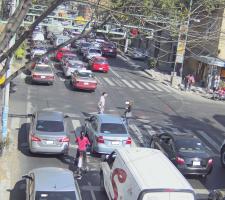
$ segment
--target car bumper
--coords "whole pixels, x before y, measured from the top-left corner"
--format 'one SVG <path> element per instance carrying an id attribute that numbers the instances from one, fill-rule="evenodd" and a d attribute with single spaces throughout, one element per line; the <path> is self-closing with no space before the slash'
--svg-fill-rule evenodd
<path id="1" fill-rule="evenodd" d="M 94 67 L 93 66 L 92 71 L 97 71 L 108 72 L 109 70 L 109 68 L 107 67 Z"/>
<path id="2" fill-rule="evenodd" d="M 54 81 L 55 80 L 41 79 L 36 79 L 32 78 L 32 82 L 39 83 L 53 83 Z"/>
<path id="3" fill-rule="evenodd" d="M 206 168 L 197 168 L 181 167 L 177 166 L 177 167 L 182 174 L 185 175 L 205 175 L 209 174 L 212 170 L 212 168 L 214 167 L 210 166 Z"/>
<path id="4" fill-rule="evenodd" d="M 105 154 L 111 154 L 114 150 L 118 148 L 125 147 L 129 148 L 132 146 L 130 145 L 116 146 L 112 146 L 100 145 L 96 145 L 98 146 L 94 146 L 93 149 L 96 153 Z"/>
<path id="5" fill-rule="evenodd" d="M 63 145 L 59 147 L 51 146 L 53 147 L 47 146 L 48 147 L 42 146 L 37 145 L 39 144 L 33 143 L 32 144 L 30 147 L 30 151 L 33 153 L 48 154 L 63 154 L 67 153 L 69 149 L 69 145 L 67 144 L 63 144 Z"/>

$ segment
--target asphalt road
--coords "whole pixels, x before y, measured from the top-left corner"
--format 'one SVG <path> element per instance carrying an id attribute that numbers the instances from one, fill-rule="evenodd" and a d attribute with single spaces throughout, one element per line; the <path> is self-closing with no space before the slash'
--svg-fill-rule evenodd
<path id="1" fill-rule="evenodd" d="M 224 128 L 225 124 L 225 120 L 224 116 L 225 110 L 224 104 L 219 102 L 213 102 L 192 95 L 177 92 L 172 89 L 153 80 L 144 74 L 138 66 L 127 62 L 119 57 L 115 59 L 110 59 L 111 68 L 110 72 L 106 74 L 100 73 L 95 73 L 98 80 L 98 88 L 94 93 L 78 91 L 72 91 L 68 80 L 64 78 L 60 70 L 56 65 L 55 72 L 57 76 L 54 86 L 38 85 L 31 85 L 28 78 L 23 74 L 15 80 L 17 91 L 11 95 L 10 106 L 10 113 L 13 114 L 10 118 L 9 128 L 13 130 L 11 137 L 18 137 L 16 153 L 18 157 L 20 172 L 13 182 L 15 186 L 10 193 L 10 200 L 24 199 L 24 184 L 21 180 L 20 177 L 31 169 L 46 166 L 54 166 L 73 169 L 72 163 L 76 148 L 74 141 L 74 135 L 70 133 L 71 141 L 72 141 L 69 156 L 65 158 L 55 156 L 31 155 L 29 154 L 27 141 L 26 137 L 29 129 L 29 118 L 25 118 L 23 115 L 42 109 L 57 110 L 62 111 L 71 117 L 68 120 L 68 131 L 77 130 L 77 132 L 84 122 L 86 113 L 96 112 L 96 106 L 102 92 L 106 92 L 109 94 L 106 101 L 106 113 L 122 114 L 124 111 L 124 104 L 126 100 L 134 100 L 133 117 L 130 123 L 130 131 L 133 139 L 136 145 L 148 147 L 151 136 L 157 132 L 193 132 L 204 142 L 215 157 L 213 172 L 204 180 L 194 177 L 188 177 L 188 180 L 195 189 L 198 194 L 198 199 L 205 199 L 209 190 L 217 188 L 224 188 L 225 183 L 224 174 L 225 170 L 221 168 L 219 161 L 219 149 L 225 137 Z M 82 179 L 78 181 L 81 191 L 84 200 L 102 200 L 107 199 L 104 192 L 100 190 L 99 183 L 99 167 L 100 157 L 88 157 L 88 161 L 90 171 L 84 175 Z"/>

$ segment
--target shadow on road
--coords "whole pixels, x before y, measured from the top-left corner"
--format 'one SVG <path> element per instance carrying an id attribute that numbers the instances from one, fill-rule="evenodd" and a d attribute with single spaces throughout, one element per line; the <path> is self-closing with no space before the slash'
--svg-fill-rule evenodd
<path id="1" fill-rule="evenodd" d="M 9 200 L 26 200 L 26 182 L 25 180 L 22 180 L 18 181 L 15 185 L 13 189 L 9 189 L 8 192 L 10 192 L 10 196 Z"/>

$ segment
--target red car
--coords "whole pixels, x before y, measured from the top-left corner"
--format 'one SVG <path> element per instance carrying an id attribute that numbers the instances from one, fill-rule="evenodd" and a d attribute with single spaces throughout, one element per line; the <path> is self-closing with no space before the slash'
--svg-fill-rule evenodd
<path id="1" fill-rule="evenodd" d="M 90 69 L 93 71 L 97 71 L 108 72 L 110 67 L 109 68 L 109 64 L 106 58 L 102 57 L 95 57 L 91 59 L 89 63 Z"/>
<path id="2" fill-rule="evenodd" d="M 117 48 L 115 44 L 113 43 L 108 42 L 104 42 L 103 44 L 102 42 L 101 48 L 103 56 L 110 56 L 116 58 L 117 56 Z"/>
<path id="3" fill-rule="evenodd" d="M 71 79 L 71 84 L 74 89 L 86 90 L 95 91 L 95 90 L 97 87 L 97 81 L 94 76 L 92 72 L 90 70 L 82 69 L 81 69 L 72 74 Z"/>
<path id="4" fill-rule="evenodd" d="M 60 49 L 56 52 L 56 56 L 55 57 L 56 61 L 61 62 L 64 54 L 67 53 L 71 52 L 71 50 L 67 48 L 62 48 Z"/>

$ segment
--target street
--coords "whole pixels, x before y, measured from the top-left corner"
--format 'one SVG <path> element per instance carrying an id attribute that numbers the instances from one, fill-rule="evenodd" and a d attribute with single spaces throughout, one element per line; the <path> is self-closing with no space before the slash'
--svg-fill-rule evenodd
<path id="1" fill-rule="evenodd" d="M 153 80 L 137 67 L 132 66 L 119 56 L 115 59 L 110 59 L 111 70 L 107 74 L 99 73 L 95 73 L 98 83 L 97 91 L 93 92 L 73 91 L 69 83 L 69 80 L 64 78 L 62 71 L 55 65 L 56 80 L 53 86 L 39 85 L 34 85 L 30 84 L 25 74 L 20 75 L 15 81 L 17 91 L 11 95 L 10 104 L 10 115 L 9 128 L 11 132 L 10 138 L 15 141 L 14 148 L 17 160 L 11 170 L 15 167 L 19 170 L 12 181 L 15 187 L 11 189 L 10 196 L 10 200 L 21 200 L 25 199 L 24 192 L 19 185 L 24 185 L 20 177 L 32 169 L 40 167 L 51 166 L 73 169 L 73 157 L 75 154 L 76 146 L 74 140 L 73 130 L 79 131 L 79 128 L 84 124 L 85 114 L 97 112 L 97 103 L 102 92 L 107 92 L 108 96 L 106 100 L 106 113 L 110 113 L 122 115 L 124 111 L 125 101 L 130 100 L 134 101 L 133 116 L 130 122 L 129 129 L 133 140 L 137 146 L 148 147 L 151 136 L 156 133 L 191 132 L 195 134 L 203 141 L 214 157 L 214 168 L 211 174 L 205 180 L 197 177 L 186 177 L 193 187 L 198 195 L 198 199 L 206 199 L 208 191 L 217 188 L 223 188 L 225 184 L 224 173 L 219 160 L 219 150 L 222 143 L 225 138 L 224 128 L 225 124 L 225 120 L 224 116 L 225 110 L 224 104 L 220 102 L 213 102 L 198 96 L 190 95 L 187 93 L 179 92 L 174 89 Z M 31 155 L 28 148 L 27 137 L 29 127 L 30 119 L 22 116 L 41 109 L 55 110 L 62 111 L 70 117 L 67 121 L 67 126 L 71 141 L 69 156 L 65 158 L 58 156 Z M 78 181 L 81 191 L 84 200 L 102 200 L 107 199 L 105 193 L 101 189 L 99 185 L 99 164 L 101 160 L 99 156 L 92 157 L 88 156 L 88 161 L 89 171 Z"/>

